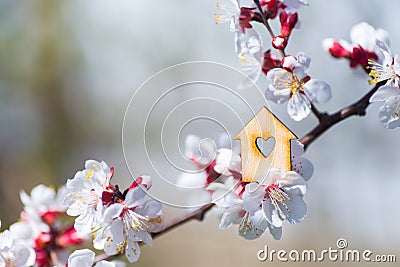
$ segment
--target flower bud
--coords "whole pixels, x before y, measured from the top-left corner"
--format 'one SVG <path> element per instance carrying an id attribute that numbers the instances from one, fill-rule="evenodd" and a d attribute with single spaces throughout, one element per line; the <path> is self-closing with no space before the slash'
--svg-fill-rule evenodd
<path id="1" fill-rule="evenodd" d="M 279 36 L 275 36 L 272 41 L 272 46 L 277 49 L 280 50 L 284 50 L 287 45 L 287 40 L 284 36 L 280 35 Z"/>
<path id="2" fill-rule="evenodd" d="M 291 13 L 287 13 L 285 9 L 280 15 L 281 31 L 282 35 L 286 37 L 289 37 L 292 31 L 296 25 L 298 21 L 298 16 L 297 12 Z"/>

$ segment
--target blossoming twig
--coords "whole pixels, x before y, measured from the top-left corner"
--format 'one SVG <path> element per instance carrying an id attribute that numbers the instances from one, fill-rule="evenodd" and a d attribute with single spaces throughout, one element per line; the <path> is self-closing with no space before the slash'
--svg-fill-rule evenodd
<path id="1" fill-rule="evenodd" d="M 302 138 L 300 140 L 303 145 L 305 149 L 322 134 L 334 125 L 345 119 L 354 115 L 363 116 L 366 114 L 366 110 L 370 103 L 369 100 L 372 95 L 377 91 L 380 86 L 384 85 L 386 81 L 381 81 L 374 86 L 371 90 L 360 99 L 356 102 L 348 106 L 341 109 L 335 113 L 331 114 L 318 113 L 323 114 L 321 119 L 319 119 L 319 124 Z"/>
<path id="2" fill-rule="evenodd" d="M 257 16 L 255 16 L 254 20 L 255 20 L 262 23 L 266 28 L 270 35 L 273 40 L 276 36 L 273 31 L 267 19 L 259 1 L 260 0 L 254 0 L 254 2 L 256 5 L 260 13 L 260 18 L 261 16 L 262 21 L 259 21 L 257 20 Z M 283 58 L 284 57 L 286 56 L 284 49 L 280 50 L 279 50 Z M 255 14 L 257 14 L 256 12 Z"/>
<path id="3" fill-rule="evenodd" d="M 328 114 L 325 112 L 321 112 L 317 109 L 313 103 L 311 103 L 311 110 L 313 113 L 317 118 L 320 123 Z"/>

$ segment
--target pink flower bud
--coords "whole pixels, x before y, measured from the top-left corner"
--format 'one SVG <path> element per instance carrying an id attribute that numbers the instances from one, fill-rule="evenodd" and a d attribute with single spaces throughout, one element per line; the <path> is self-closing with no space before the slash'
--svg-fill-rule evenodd
<path id="1" fill-rule="evenodd" d="M 292 31 L 296 25 L 298 21 L 298 15 L 296 12 L 288 14 L 285 9 L 280 15 L 281 31 L 282 35 L 286 37 L 289 37 Z"/>
<path id="2" fill-rule="evenodd" d="M 281 50 L 285 49 L 285 48 L 287 45 L 287 40 L 284 36 L 280 35 L 279 36 L 275 36 L 272 41 L 272 44 L 274 48 Z"/>
<path id="3" fill-rule="evenodd" d="M 80 244 L 84 241 L 82 237 L 82 236 L 79 235 L 74 228 L 75 227 L 69 227 L 64 233 L 64 234 L 58 237 L 57 240 L 58 245 L 59 245 L 63 247 L 67 247 Z"/>
<path id="4" fill-rule="evenodd" d="M 359 65 L 364 68 L 366 68 L 368 65 L 368 61 L 369 59 L 378 60 L 378 56 L 373 52 L 366 50 L 360 46 L 356 46 L 358 47 L 354 47 L 352 52 L 349 55 L 350 63 L 350 67 L 353 68 L 357 67 Z"/>
<path id="5" fill-rule="evenodd" d="M 264 54 L 262 69 L 262 71 L 266 74 L 272 69 L 274 68 L 281 67 L 281 62 L 275 54 L 272 54 L 270 50 L 267 50 Z"/>
<path id="6" fill-rule="evenodd" d="M 281 62 L 283 68 L 289 71 L 294 71 L 292 70 L 296 67 L 297 61 L 298 60 L 294 57 L 290 55 L 285 57 L 284 57 Z"/>
<path id="7" fill-rule="evenodd" d="M 345 58 L 349 56 L 349 51 L 346 50 L 341 44 L 337 42 L 333 42 L 331 46 L 331 47 L 328 48 L 328 50 L 331 55 L 336 58 Z"/>
<path id="8" fill-rule="evenodd" d="M 269 18 L 272 19 L 273 19 L 276 17 L 281 6 L 282 5 L 281 2 L 280 2 L 276 0 L 264 0 L 260 1 L 261 6 L 265 7 L 267 13 Z"/>

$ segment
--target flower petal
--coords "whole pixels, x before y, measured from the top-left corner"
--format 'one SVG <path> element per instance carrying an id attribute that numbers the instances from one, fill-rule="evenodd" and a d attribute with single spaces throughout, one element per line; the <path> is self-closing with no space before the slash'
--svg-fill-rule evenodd
<path id="1" fill-rule="evenodd" d="M 32 248 L 28 247 L 20 246 L 19 246 L 12 248 L 14 249 L 13 254 L 14 252 L 16 256 L 14 263 L 15 265 L 13 266 L 30 266 L 34 264 L 36 256 L 35 257 L 35 252 Z"/>
<path id="2" fill-rule="evenodd" d="M 326 82 L 320 80 L 314 79 L 312 79 L 303 85 L 305 93 L 311 100 L 312 101 L 316 103 L 324 103 L 328 102 L 331 98 L 332 97 L 331 88 Z"/>
<path id="3" fill-rule="evenodd" d="M 269 225 L 269 229 L 271 234 L 274 238 L 276 240 L 280 240 L 282 235 L 282 227 L 275 227 L 271 225 L 270 227 Z"/>
<path id="4" fill-rule="evenodd" d="M 94 261 L 95 253 L 92 251 L 88 249 L 79 249 L 81 250 L 76 250 L 69 256 L 68 263 L 68 267 L 91 267 Z"/>
<path id="5" fill-rule="evenodd" d="M 307 186 L 305 179 L 296 172 L 292 171 L 289 172 L 285 173 L 277 183 L 279 186 L 285 190 L 288 190 L 296 188 L 299 189 L 303 196 L 306 192 Z"/>
<path id="6" fill-rule="evenodd" d="M 142 186 L 138 186 L 134 188 L 130 190 L 129 190 L 126 196 L 124 201 L 126 206 L 130 207 L 134 207 L 139 205 L 140 203 L 146 195 L 146 189 Z"/>
<path id="7" fill-rule="evenodd" d="M 308 181 L 312 176 L 314 171 L 314 167 L 310 160 L 307 159 L 303 157 L 294 157 L 292 160 L 292 170 L 296 172 L 302 176 L 305 181 Z"/>
<path id="8" fill-rule="evenodd" d="M 162 203 L 156 200 L 152 199 L 145 202 L 145 203 L 136 209 L 135 208 L 135 212 L 143 216 L 151 218 L 155 216 L 161 211 L 162 207 Z"/>
<path id="9" fill-rule="evenodd" d="M 123 205 L 118 203 L 116 203 L 106 207 L 104 211 L 103 220 L 106 222 L 111 222 L 112 220 L 120 215 L 123 209 Z"/>
<path id="10" fill-rule="evenodd" d="M 125 254 L 129 262 L 131 263 L 135 262 L 139 259 L 141 250 L 137 242 L 127 239 L 127 245 L 126 249 Z"/>
<path id="11" fill-rule="evenodd" d="M 11 247 L 13 243 L 12 232 L 8 230 L 3 231 L 5 232 L 0 233 L 0 251 L 5 250 Z"/>
<path id="12" fill-rule="evenodd" d="M 263 213 L 260 209 L 258 212 L 253 215 L 255 216 L 249 216 L 247 220 L 240 225 L 238 231 L 240 236 L 241 236 L 248 240 L 253 240 L 259 238 L 265 230 L 269 224 L 268 223 L 263 215 Z"/>
<path id="13" fill-rule="evenodd" d="M 233 224 L 239 224 L 245 213 L 245 212 L 242 207 L 238 206 L 227 209 L 227 210 L 224 211 L 219 225 L 219 229 L 224 230 L 226 229 Z"/>
<path id="14" fill-rule="evenodd" d="M 311 104 L 308 98 L 304 95 L 300 93 L 297 93 L 289 99 L 289 100 L 287 108 L 288 113 L 293 120 L 298 121 L 299 121 L 305 118 L 309 115 L 311 108 Z"/>
<path id="15" fill-rule="evenodd" d="M 310 65 L 311 61 L 311 57 L 310 57 L 303 52 L 299 52 L 297 55 L 297 60 L 298 64 L 299 64 L 305 68 L 308 69 Z"/>
<path id="16" fill-rule="evenodd" d="M 376 40 L 374 36 L 375 36 L 375 31 L 374 27 L 365 22 L 360 23 L 353 26 L 350 32 L 350 38 L 353 44 L 357 44 L 370 51 L 373 51 L 375 46 L 375 42 Z"/>
<path id="17" fill-rule="evenodd" d="M 32 238 L 32 229 L 28 222 L 22 221 L 21 222 L 17 222 L 13 224 L 9 227 L 10 231 L 12 234 L 13 238 L 18 239 L 27 240 L 31 238 Z M 6 244 L 8 243 L 3 243 L 4 241 L 0 239 L 0 251 L 1 249 L 1 245 Z M 3 235 L 5 233 L 4 231 Z"/>
<path id="18" fill-rule="evenodd" d="M 282 225 L 282 220 L 279 216 L 275 207 L 272 204 L 270 199 L 263 201 L 262 206 L 263 213 L 266 219 L 272 226 L 277 227 L 281 227 Z"/>
<path id="19" fill-rule="evenodd" d="M 269 89 L 279 90 L 286 89 L 287 89 L 287 85 L 282 81 L 291 80 L 292 80 L 292 74 L 288 71 L 284 69 L 280 68 L 274 68 L 267 73 L 267 79 L 271 84 L 274 87 Z"/>
<path id="20" fill-rule="evenodd" d="M 307 207 L 306 204 L 303 199 L 302 196 L 301 190 L 296 189 L 292 189 L 285 192 L 289 195 L 289 199 L 286 200 L 284 205 L 280 202 L 278 202 L 278 206 L 285 216 L 285 220 L 286 218 L 290 224 L 291 222 L 292 224 L 300 222 L 304 219 L 305 216 L 307 211 Z"/>
<path id="21" fill-rule="evenodd" d="M 371 103 L 374 102 L 385 101 L 390 98 L 395 96 L 400 95 L 400 89 L 390 86 L 382 86 L 373 94 L 369 100 Z"/>
<path id="22" fill-rule="evenodd" d="M 385 128 L 392 129 L 399 127 L 400 127 L 399 113 L 400 105 L 400 97 L 391 97 L 393 98 L 389 98 L 379 110 L 379 117 L 380 121 Z"/>
<path id="23" fill-rule="evenodd" d="M 250 183 L 246 185 L 246 186 L 242 196 L 244 209 L 252 215 L 257 211 L 260 210 L 261 205 L 265 195 L 265 191 L 262 186 L 257 183 Z"/>
<path id="24" fill-rule="evenodd" d="M 108 261 L 103 260 L 95 264 L 94 267 L 124 267 L 127 265 L 124 262 L 120 261 L 112 261 L 110 262 Z"/>
<path id="25" fill-rule="evenodd" d="M 285 89 L 277 90 L 273 85 L 269 85 L 269 86 L 265 92 L 265 96 L 267 99 L 279 104 L 281 104 L 289 100 L 291 91 L 289 90 L 291 89 Z"/>

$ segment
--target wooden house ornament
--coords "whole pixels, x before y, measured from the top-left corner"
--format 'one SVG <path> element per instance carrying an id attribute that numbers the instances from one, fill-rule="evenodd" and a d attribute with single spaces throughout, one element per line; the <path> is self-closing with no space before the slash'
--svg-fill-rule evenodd
<path id="1" fill-rule="evenodd" d="M 289 130 L 274 114 L 265 107 L 263 107 L 238 134 L 234 139 L 240 140 L 241 144 L 242 172 L 242 182 L 251 182 L 256 181 L 270 168 L 279 168 L 285 171 L 291 171 L 291 139 L 297 139 L 296 135 Z M 269 155 L 264 156 L 257 145 L 257 139 L 260 138 L 267 140 L 274 137 L 275 141 L 275 146 Z"/>

